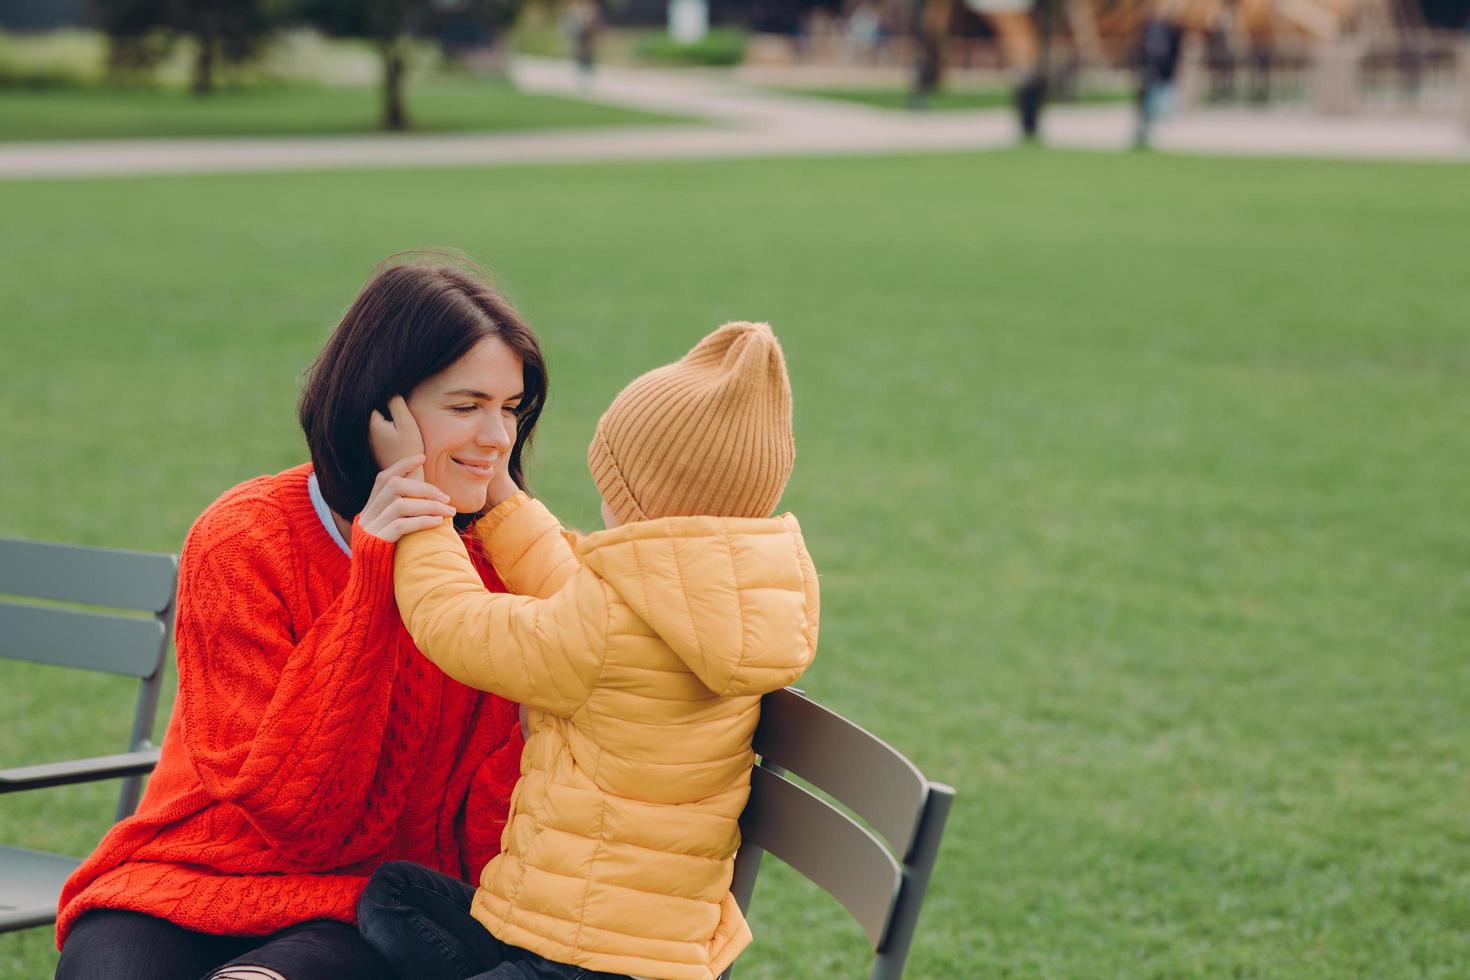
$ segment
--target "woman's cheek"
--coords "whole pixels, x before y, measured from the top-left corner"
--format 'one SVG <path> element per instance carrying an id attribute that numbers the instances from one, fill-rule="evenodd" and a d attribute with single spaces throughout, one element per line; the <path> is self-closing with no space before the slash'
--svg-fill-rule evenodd
<path id="1" fill-rule="evenodd" d="M 437 419 L 422 426 L 422 434 L 425 448 L 424 452 L 426 457 L 425 474 L 427 481 L 448 492 L 452 492 L 446 483 L 455 477 L 451 447 L 454 443 L 454 434 L 444 420 Z"/>

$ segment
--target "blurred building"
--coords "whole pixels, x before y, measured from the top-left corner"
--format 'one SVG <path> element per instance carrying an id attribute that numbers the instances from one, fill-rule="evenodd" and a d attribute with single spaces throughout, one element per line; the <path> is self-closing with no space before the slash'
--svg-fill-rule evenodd
<path id="1" fill-rule="evenodd" d="M 0 29 L 19 31 L 49 30 L 69 26 L 80 26 L 87 23 L 89 10 L 88 0 L 0 0 Z"/>

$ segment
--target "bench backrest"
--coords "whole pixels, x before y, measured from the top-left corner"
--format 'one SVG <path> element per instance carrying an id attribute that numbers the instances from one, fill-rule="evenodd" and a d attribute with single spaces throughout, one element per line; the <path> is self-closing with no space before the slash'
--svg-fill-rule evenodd
<path id="1" fill-rule="evenodd" d="M 742 842 L 731 889 L 743 910 L 748 908 L 762 854 L 768 851 L 834 896 L 854 916 L 876 951 L 872 980 L 892 980 L 902 973 L 954 793 L 952 788 L 929 780 L 903 755 L 860 727 L 790 688 L 765 696 L 753 747 L 762 758 L 752 775 L 751 797 L 741 818 Z M 788 773 L 806 780 L 861 818 L 861 822 L 788 778 Z"/>
<path id="2" fill-rule="evenodd" d="M 0 538 L 0 657 L 134 677 L 140 681 L 128 749 L 133 752 L 148 747 L 163 679 L 163 660 L 172 627 L 178 562 L 172 555 L 73 546 Z M 123 780 L 116 819 L 121 819 L 135 810 L 144 777 L 139 773 Z"/>

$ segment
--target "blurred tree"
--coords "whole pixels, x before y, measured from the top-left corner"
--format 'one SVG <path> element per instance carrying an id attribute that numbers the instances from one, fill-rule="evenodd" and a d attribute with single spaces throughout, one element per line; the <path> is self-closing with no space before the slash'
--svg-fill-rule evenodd
<path id="1" fill-rule="evenodd" d="M 382 128 L 394 131 L 405 130 L 409 124 L 403 94 L 404 83 L 407 66 L 407 48 L 410 25 L 415 16 L 422 14 L 422 0 L 370 0 L 368 5 L 376 39 L 383 59 L 383 103 Z"/>
<path id="2" fill-rule="evenodd" d="M 171 0 L 92 0 L 95 21 L 107 38 L 107 72 L 112 81 L 122 83 L 136 81 L 148 75 L 167 54 L 170 46 Z"/>
<path id="3" fill-rule="evenodd" d="M 368 38 L 373 41 L 382 59 L 383 107 L 380 123 L 384 129 L 401 130 L 408 128 L 409 121 L 404 100 L 404 87 L 409 36 L 430 5 L 429 0 L 302 0 L 301 12 L 305 19 L 331 36 Z"/>
<path id="4" fill-rule="evenodd" d="M 173 22 L 176 30 L 192 38 L 196 46 L 191 77 L 191 91 L 200 96 L 211 94 L 215 87 L 217 65 L 221 62 L 238 65 L 252 59 L 258 52 L 261 42 L 289 13 L 289 7 L 281 0 L 171 0 Z"/>
<path id="5" fill-rule="evenodd" d="M 241 64 L 255 56 L 263 39 L 292 11 L 288 0 L 92 0 L 97 22 L 108 37 L 108 73 L 118 80 L 149 74 L 167 54 L 175 36 L 187 36 L 194 42 L 195 50 L 191 76 L 191 90 L 197 95 L 209 95 L 215 88 L 217 67 L 220 63 Z"/>
<path id="6" fill-rule="evenodd" d="M 414 36 L 435 35 L 453 25 L 462 31 L 467 24 L 477 25 L 492 33 L 513 23 L 523 0 L 301 0 L 300 12 L 307 21 L 330 35 L 368 38 L 376 45 L 382 59 L 383 106 L 380 123 L 384 129 L 395 131 L 409 129 L 410 123 L 404 96 L 410 43 Z"/>

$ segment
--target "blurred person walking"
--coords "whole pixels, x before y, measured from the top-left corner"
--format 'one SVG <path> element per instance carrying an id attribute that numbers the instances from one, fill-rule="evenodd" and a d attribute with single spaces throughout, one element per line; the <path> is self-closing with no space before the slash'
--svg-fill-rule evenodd
<path id="1" fill-rule="evenodd" d="M 1142 24 L 1137 59 L 1139 82 L 1137 97 L 1137 124 L 1134 143 L 1137 149 L 1148 148 L 1152 125 L 1171 111 L 1174 97 L 1174 83 L 1182 45 L 1183 31 L 1169 7 L 1161 4 L 1149 13 Z"/>
<path id="2" fill-rule="evenodd" d="M 571 43 L 580 81 L 585 85 L 590 82 L 594 70 L 597 39 L 601 26 L 601 12 L 596 0 L 571 0 L 563 16 L 562 28 Z"/>
<path id="3" fill-rule="evenodd" d="M 883 39 L 883 29 L 879 8 L 874 0 L 859 0 L 847 17 L 846 25 L 848 38 L 857 59 L 863 63 L 874 64 L 878 63 L 878 51 Z"/>

